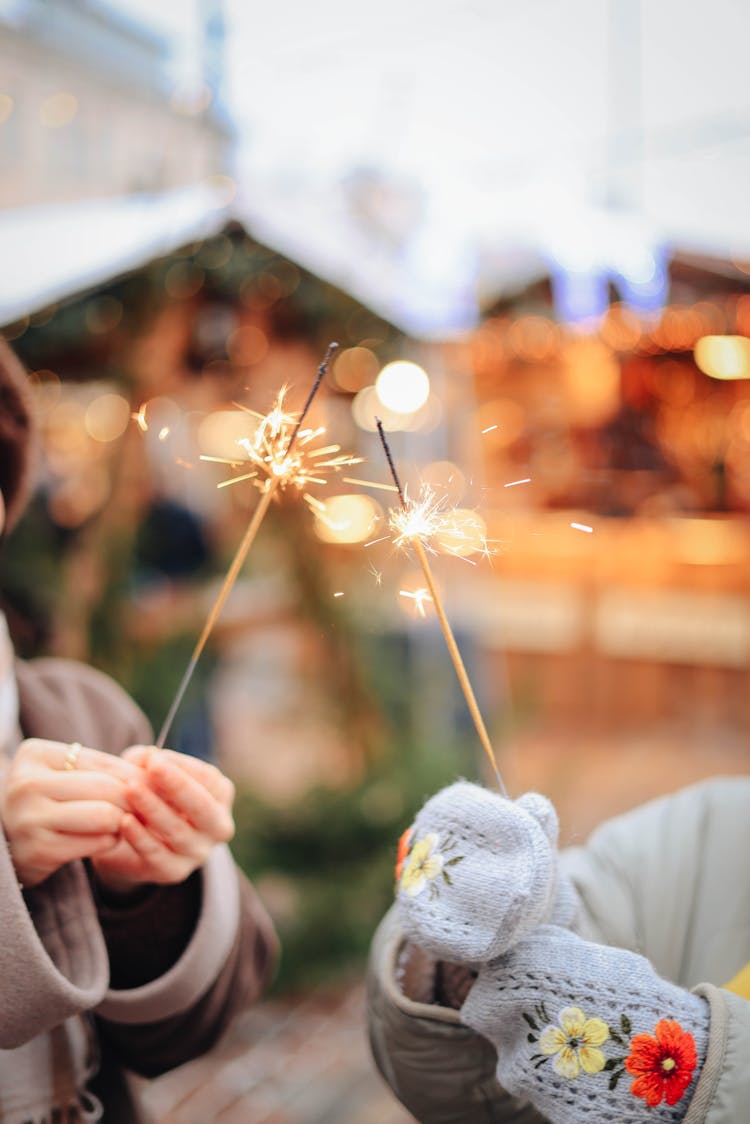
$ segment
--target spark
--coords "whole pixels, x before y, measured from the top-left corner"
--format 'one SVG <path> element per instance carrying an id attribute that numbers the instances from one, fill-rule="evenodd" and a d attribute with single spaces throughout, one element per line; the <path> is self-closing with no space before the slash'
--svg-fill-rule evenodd
<path id="1" fill-rule="evenodd" d="M 368 569 L 375 580 L 376 586 L 381 586 L 382 584 L 383 575 L 381 571 L 377 570 L 371 563 Z"/>
<path id="2" fill-rule="evenodd" d="M 447 504 L 445 498 L 437 497 L 428 485 L 423 485 L 419 498 L 411 501 L 405 491 L 402 506 L 389 511 L 389 527 L 394 535 L 392 542 L 396 548 L 402 548 L 417 539 L 423 544 L 434 551 L 431 540 L 446 526 Z"/>
<path id="3" fill-rule="evenodd" d="M 577 530 L 580 530 L 587 533 L 593 533 L 593 528 L 592 526 L 579 523 L 575 522 L 571 522 L 570 527 Z"/>
<path id="4" fill-rule="evenodd" d="M 333 597 L 335 598 L 339 598 L 344 596 L 344 591 L 336 591 L 338 592 L 334 592 Z"/>
<path id="5" fill-rule="evenodd" d="M 218 487 L 228 487 L 249 480 L 264 493 L 272 480 L 279 491 L 291 486 L 303 492 L 303 497 L 309 506 L 322 513 L 326 508 L 305 490 L 312 485 L 326 484 L 329 474 L 362 462 L 362 458 L 343 453 L 339 444 L 313 445 L 326 432 L 324 427 L 304 428 L 299 425 L 300 416 L 285 410 L 285 398 L 288 388 L 284 387 L 279 393 L 270 411 L 265 415 L 236 403 L 237 408 L 255 420 L 254 429 L 246 436 L 240 437 L 236 443 L 241 453 L 234 458 L 202 455 L 201 459 L 225 464 L 234 469 L 248 469 L 221 482 Z"/>
<path id="6" fill-rule="evenodd" d="M 171 431 L 170 426 L 165 426 L 161 428 L 158 434 L 158 441 L 164 441 L 168 437 Z"/>
<path id="7" fill-rule="evenodd" d="M 480 527 L 480 521 L 469 512 L 451 508 L 446 498 L 437 496 L 428 484 L 423 484 L 418 498 L 411 500 L 405 490 L 401 507 L 389 510 L 389 528 L 392 533 L 392 543 L 396 549 L 406 549 L 416 539 L 433 554 L 439 552 L 471 562 L 466 555 L 477 553 L 488 559 L 496 552 L 490 545 Z"/>
<path id="8" fill-rule="evenodd" d="M 416 610 L 423 619 L 426 615 L 424 606 L 426 602 L 434 601 L 429 592 L 426 588 L 419 588 L 413 591 L 403 590 L 398 591 L 400 596 L 414 600 Z"/>
<path id="9" fill-rule="evenodd" d="M 139 410 L 135 413 L 131 414 L 131 419 L 136 422 L 136 423 L 143 433 L 147 432 L 149 427 L 146 417 L 146 411 L 147 403 L 143 403 L 139 408 Z"/>
<path id="10" fill-rule="evenodd" d="M 482 430 L 482 434 L 486 434 L 498 428 L 498 424 L 494 424 L 489 426 Z"/>
<path id="11" fill-rule="evenodd" d="M 388 491 L 396 494 L 398 491 L 396 485 L 349 477 L 344 477 L 342 482 Z"/>
<path id="12" fill-rule="evenodd" d="M 505 488 L 513 487 L 519 485 L 527 484 L 531 482 L 531 478 L 525 478 L 517 480 L 504 484 Z"/>

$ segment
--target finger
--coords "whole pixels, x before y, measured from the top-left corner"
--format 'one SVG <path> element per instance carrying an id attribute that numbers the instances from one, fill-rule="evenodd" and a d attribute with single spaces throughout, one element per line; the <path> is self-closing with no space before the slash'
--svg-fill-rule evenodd
<path id="1" fill-rule="evenodd" d="M 121 834 L 123 839 L 140 859 L 147 876 L 144 880 L 166 883 L 183 881 L 198 865 L 197 861 L 187 857 L 176 855 L 157 838 L 153 836 L 135 816 L 126 815 L 123 820 Z"/>
<path id="2" fill-rule="evenodd" d="M 122 758 L 141 768 L 145 767 L 149 759 L 154 752 L 160 752 L 154 748 L 156 747 L 138 745 L 131 746 L 124 750 Z"/>
<path id="3" fill-rule="evenodd" d="M 100 772 L 125 780 L 134 775 L 136 767 L 132 764 L 113 754 L 106 753 L 89 747 L 82 746 L 75 757 L 73 769 L 69 768 L 71 747 L 69 743 L 38 739 L 29 739 L 22 743 L 17 754 L 42 764 L 49 768 L 69 772 L 84 772 L 89 771 Z"/>
<path id="4" fill-rule="evenodd" d="M 148 766 L 147 775 L 156 793 L 181 816 L 185 818 L 199 831 L 207 835 L 214 841 L 228 842 L 234 833 L 234 824 L 228 807 L 214 797 L 206 787 L 171 759 L 160 755 L 152 759 Z"/>
<path id="5" fill-rule="evenodd" d="M 80 801 L 50 801 L 38 814 L 41 825 L 57 833 L 79 835 L 115 834 L 119 831 L 124 813 L 117 807 L 105 801 L 82 800 Z"/>
<path id="6" fill-rule="evenodd" d="M 119 836 L 114 834 L 103 834 L 97 835 L 68 833 L 57 836 L 55 840 L 55 858 L 60 865 L 80 859 L 102 855 L 115 849 L 119 842 Z"/>
<path id="7" fill-rule="evenodd" d="M 56 801 L 106 801 L 126 811 L 130 809 L 127 798 L 125 783 L 122 779 L 98 772 L 58 771 L 42 771 L 34 779 L 33 786 L 38 793 Z"/>
<path id="8" fill-rule="evenodd" d="M 170 750 L 164 750 L 152 756 L 149 765 L 156 766 L 158 762 L 167 761 L 186 772 L 208 790 L 214 798 L 230 807 L 234 799 L 235 787 L 231 780 L 214 766 L 188 754 L 183 754 Z"/>
<path id="9" fill-rule="evenodd" d="M 65 864 L 77 860 L 111 853 L 118 843 L 118 837 L 110 834 L 95 835 L 59 834 L 49 832 L 39 839 L 34 847 L 15 847 L 12 853 L 14 865 L 20 881 L 26 886 L 31 887 L 37 884 Z"/>
<path id="10" fill-rule="evenodd" d="M 184 818 L 145 784 L 135 783 L 128 786 L 128 796 L 132 810 L 151 835 L 155 835 L 170 851 L 183 855 L 189 855 L 202 859 L 207 852 L 209 841 Z"/>

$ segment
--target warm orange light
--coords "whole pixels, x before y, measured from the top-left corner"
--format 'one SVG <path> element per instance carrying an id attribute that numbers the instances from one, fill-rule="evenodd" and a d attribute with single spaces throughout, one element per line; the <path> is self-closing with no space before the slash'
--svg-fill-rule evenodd
<path id="1" fill-rule="evenodd" d="M 369 538 L 382 515 L 379 505 L 368 496 L 354 493 L 334 496 L 324 502 L 314 506 L 314 528 L 318 537 L 325 542 L 346 544 L 362 542 Z"/>
<path id="2" fill-rule="evenodd" d="M 130 408 L 129 403 L 123 396 L 113 393 L 106 393 L 95 398 L 87 407 L 84 419 L 85 428 L 88 435 L 97 441 L 104 443 L 115 441 L 123 434 L 128 425 L 130 418 Z"/>
<path id="3" fill-rule="evenodd" d="M 199 452 L 203 456 L 225 458 L 239 465 L 245 463 L 246 455 L 239 442 L 247 438 L 248 428 L 248 416 L 236 409 L 214 411 L 202 420 L 198 429 L 197 439 Z"/>
<path id="4" fill-rule="evenodd" d="M 334 382 L 340 389 L 353 393 L 361 390 L 368 385 L 374 383 L 379 371 L 379 366 L 377 358 L 374 352 L 368 348 L 359 346 L 344 349 L 336 359 L 331 374 Z"/>
<path id="5" fill-rule="evenodd" d="M 694 352 L 695 361 L 700 370 L 712 378 L 723 380 L 733 380 L 750 378 L 750 340 L 743 336 L 717 335 L 703 336 L 696 342 Z"/>
<path id="6" fill-rule="evenodd" d="M 488 553 L 486 534 L 487 530 L 484 519 L 476 512 L 468 509 L 455 508 L 446 514 L 433 541 L 436 548 L 446 553 L 465 558 L 477 553 Z"/>
<path id="7" fill-rule="evenodd" d="M 413 414 L 428 402 L 430 391 L 430 383 L 427 373 L 415 363 L 403 359 L 388 364 L 381 370 L 376 380 L 375 387 L 379 402 L 388 409 L 400 414 Z"/>

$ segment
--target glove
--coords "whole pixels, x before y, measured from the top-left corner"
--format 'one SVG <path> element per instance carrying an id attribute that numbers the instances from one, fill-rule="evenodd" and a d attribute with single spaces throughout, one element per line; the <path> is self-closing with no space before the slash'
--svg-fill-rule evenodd
<path id="1" fill-rule="evenodd" d="M 708 1047 L 709 1006 L 705 1000 L 658 977 L 647 960 L 632 952 L 591 943 L 560 927 L 541 926 L 502 956 L 483 966 L 461 1010 L 462 1021 L 492 1042 L 498 1053 L 497 1076 L 500 1083 L 511 1094 L 528 1099 L 553 1124 L 599 1124 L 603 1121 L 631 1124 L 683 1121 Z"/>
<path id="2" fill-rule="evenodd" d="M 469 782 L 458 782 L 439 792 L 424 805 L 411 828 L 400 838 L 396 892 L 401 923 L 407 937 L 439 960 L 476 967 L 498 956 L 541 922 L 569 925 L 577 910 L 577 896 L 569 881 L 558 876 L 557 848 L 558 820 L 553 805 L 540 794 L 527 793 L 514 802 Z"/>

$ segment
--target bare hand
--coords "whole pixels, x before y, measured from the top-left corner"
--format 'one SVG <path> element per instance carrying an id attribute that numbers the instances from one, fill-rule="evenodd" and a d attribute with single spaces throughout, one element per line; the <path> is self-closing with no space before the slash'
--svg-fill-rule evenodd
<path id="1" fill-rule="evenodd" d="M 136 775 L 127 782 L 125 790 L 129 808 L 120 825 L 120 841 L 116 847 L 92 859 L 97 876 L 105 887 L 116 892 L 125 892 L 144 882 L 168 884 L 181 882 L 204 863 L 215 844 L 229 841 L 235 832 L 231 810 L 234 798 L 234 785 L 218 769 L 191 756 L 151 747 L 133 747 L 124 753 L 124 762 L 137 766 Z"/>
<path id="2" fill-rule="evenodd" d="M 73 769 L 65 767 L 71 746 L 65 743 L 38 739 L 29 739 L 21 743 L 9 766 L 3 793 L 0 797 L 0 813 L 10 852 L 19 881 L 26 887 L 35 886 L 68 862 L 100 855 L 116 846 L 122 821 L 129 808 L 125 785 L 139 771 L 135 765 L 115 756 L 92 749 L 81 748 Z"/>

